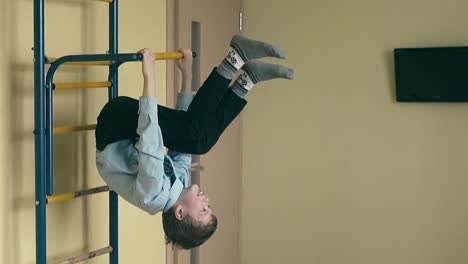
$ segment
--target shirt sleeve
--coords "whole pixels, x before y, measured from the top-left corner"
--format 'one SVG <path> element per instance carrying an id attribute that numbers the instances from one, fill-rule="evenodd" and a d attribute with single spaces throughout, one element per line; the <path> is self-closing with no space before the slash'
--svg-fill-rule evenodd
<path id="1" fill-rule="evenodd" d="M 163 210 L 167 202 L 171 186 L 170 179 L 164 173 L 164 166 L 163 166 L 165 151 L 162 135 L 158 122 L 157 107 L 157 99 L 153 97 L 141 97 L 137 131 L 139 139 L 135 146 L 138 151 L 138 173 L 135 186 L 135 196 L 136 196 L 141 208 L 151 214 L 154 214 Z"/>
<path id="2" fill-rule="evenodd" d="M 191 93 L 179 93 L 177 97 L 176 108 L 178 110 L 187 111 L 191 103 L 193 97 Z"/>
<path id="3" fill-rule="evenodd" d="M 184 186 L 188 186 L 188 182 L 190 171 L 192 159 L 192 155 L 187 153 L 182 153 L 174 151 L 170 149 L 168 151 L 168 155 L 172 160 L 174 165 L 174 169 L 179 178 L 184 184 Z M 187 111 L 188 108 L 191 102 L 193 97 L 191 93 L 179 93 L 177 97 L 176 110 Z"/>

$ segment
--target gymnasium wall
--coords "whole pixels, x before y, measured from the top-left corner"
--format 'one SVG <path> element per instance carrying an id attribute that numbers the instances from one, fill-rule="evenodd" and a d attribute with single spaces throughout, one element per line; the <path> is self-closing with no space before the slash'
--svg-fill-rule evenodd
<path id="1" fill-rule="evenodd" d="M 35 263 L 34 158 L 34 138 L 32 133 L 34 125 L 33 53 L 30 49 L 33 45 L 33 1 L 18 0 L 0 0 L 0 128 L 0 213 L 0 263 Z M 53 57 L 69 54 L 94 53 L 105 53 L 108 48 L 108 9 L 106 3 L 83 0 L 46 0 L 46 54 Z M 94 196 L 48 206 L 47 216 L 48 236 L 48 255 L 51 260 L 62 259 L 100 248 L 108 245 L 108 194 L 99 194 Z M 104 185 L 95 168 L 94 132 L 85 132 L 55 137 L 55 192 L 60 193 Z M 165 263 L 165 249 L 160 216 L 151 216 L 120 199 L 120 263 Z M 120 1 L 120 52 L 135 52 L 147 46 L 155 51 L 165 51 L 166 35 L 166 1 L 150 0 L 128 1 Z M 89 90 L 55 91 L 55 126 L 95 123 L 97 115 L 107 99 L 107 90 Z M 139 98 L 142 88 L 141 63 L 134 63 L 120 67 L 120 94 Z M 62 67 L 56 77 L 56 82 L 93 81 L 103 81 L 107 79 L 107 70 L 99 67 L 82 68 L 78 67 Z M 157 89 L 160 103 L 165 103 L 165 62 L 157 62 Z M 108 263 L 108 255 L 94 259 L 88 263 Z"/>
<path id="2" fill-rule="evenodd" d="M 296 81 L 275 81 L 257 85 L 248 96 L 249 103 L 243 115 L 243 159 L 241 237 L 241 264 L 267 263 L 367 264 L 457 264 L 468 263 L 468 212 L 466 208 L 468 180 L 468 103 L 395 103 L 393 49 L 399 47 L 444 46 L 468 45 L 468 20 L 466 13 L 468 2 L 453 0 L 399 0 L 391 1 L 359 0 L 355 1 L 337 0 L 326 1 L 310 0 L 244 0 L 244 33 L 249 36 L 272 41 L 285 49 L 290 57 L 283 63 L 297 69 Z"/>

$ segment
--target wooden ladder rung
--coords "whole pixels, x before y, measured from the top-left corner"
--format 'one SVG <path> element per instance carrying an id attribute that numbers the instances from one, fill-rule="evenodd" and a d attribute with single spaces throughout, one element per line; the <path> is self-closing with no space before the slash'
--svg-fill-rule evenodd
<path id="1" fill-rule="evenodd" d="M 111 248 L 113 247 L 109 246 L 104 248 L 96 250 L 80 256 L 70 258 L 66 260 L 59 262 L 59 264 L 66 264 L 77 263 L 93 258 L 97 256 L 103 255 L 109 253 L 111 253 L 113 249 Z"/>
<path id="2" fill-rule="evenodd" d="M 87 125 L 73 126 L 55 127 L 53 130 L 53 134 L 55 135 L 68 133 L 73 132 L 82 131 L 93 130 L 96 128 L 96 124 L 91 124 Z"/>

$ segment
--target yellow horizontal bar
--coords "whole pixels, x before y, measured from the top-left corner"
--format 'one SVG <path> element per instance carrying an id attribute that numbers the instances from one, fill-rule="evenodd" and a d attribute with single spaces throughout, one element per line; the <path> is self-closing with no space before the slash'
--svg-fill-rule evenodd
<path id="1" fill-rule="evenodd" d="M 179 52 L 173 52 L 171 53 L 153 53 L 155 60 L 163 60 L 178 59 L 182 59 L 183 57 L 183 53 Z"/>
<path id="2" fill-rule="evenodd" d="M 111 82 L 107 81 L 103 82 L 88 82 L 68 83 L 58 83 L 54 84 L 55 88 L 58 89 L 66 89 L 85 88 L 106 88 L 111 86 Z"/>
<path id="3" fill-rule="evenodd" d="M 109 191 L 109 190 L 108 186 L 99 186 L 101 187 L 90 188 L 92 189 L 83 190 L 75 192 L 70 192 L 57 195 L 55 195 L 47 196 L 47 203 L 52 203 L 70 200 L 76 198 L 83 196 L 99 193 Z"/>
<path id="4" fill-rule="evenodd" d="M 114 1 L 112 0 L 94 0 L 97 1 L 104 2 L 111 3 Z"/>
<path id="5" fill-rule="evenodd" d="M 80 131 L 93 130 L 96 128 L 96 124 L 89 124 L 91 125 L 73 126 L 57 127 L 53 129 L 53 134 L 55 135 L 60 134 L 64 134 L 66 133 Z"/>
<path id="6" fill-rule="evenodd" d="M 49 196 L 47 196 L 47 202 L 50 203 L 59 202 L 61 201 L 70 200 L 74 198 L 74 193 L 64 193 L 64 194 Z"/>

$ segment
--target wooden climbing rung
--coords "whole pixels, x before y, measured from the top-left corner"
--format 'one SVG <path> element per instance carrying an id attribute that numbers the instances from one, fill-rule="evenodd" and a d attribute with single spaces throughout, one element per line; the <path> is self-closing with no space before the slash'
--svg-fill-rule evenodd
<path id="1" fill-rule="evenodd" d="M 96 124 L 88 124 L 90 125 L 74 126 L 56 127 L 53 130 L 53 134 L 55 135 L 68 133 L 73 132 L 82 131 L 93 130 L 96 128 Z"/>
<path id="2" fill-rule="evenodd" d="M 68 264 L 77 263 L 93 258 L 97 256 L 103 255 L 109 253 L 111 253 L 113 249 L 111 248 L 113 247 L 109 246 L 107 247 L 93 251 L 84 255 L 82 255 L 77 257 L 73 257 L 66 260 L 64 260 L 58 263 L 59 264 Z"/>

